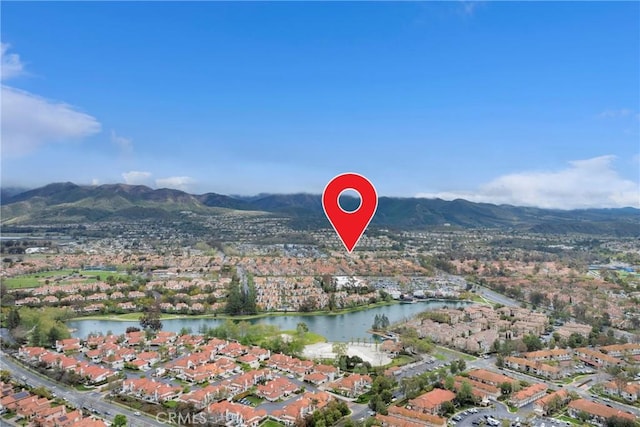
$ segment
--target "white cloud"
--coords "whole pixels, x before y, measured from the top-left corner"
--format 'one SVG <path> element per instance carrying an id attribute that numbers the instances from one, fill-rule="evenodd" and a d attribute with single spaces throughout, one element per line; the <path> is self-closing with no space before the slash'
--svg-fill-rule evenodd
<path id="1" fill-rule="evenodd" d="M 129 138 L 117 135 L 113 129 L 111 132 L 111 142 L 117 146 L 118 146 L 122 153 L 126 154 L 130 154 L 133 150 L 133 143 L 131 138 Z"/>
<path id="2" fill-rule="evenodd" d="M 474 13 L 477 7 L 479 6 L 480 2 L 479 0 L 472 0 L 470 1 L 461 1 L 460 3 L 462 7 L 461 10 L 464 15 L 468 16 L 472 16 Z"/>
<path id="3" fill-rule="evenodd" d="M 175 177 L 159 178 L 155 180 L 157 187 L 162 188 L 169 188 L 178 189 L 183 191 L 187 191 L 191 185 L 195 183 L 195 181 L 193 178 L 186 176 L 173 176 Z"/>
<path id="4" fill-rule="evenodd" d="M 630 109 L 623 108 L 621 109 L 611 109 L 605 110 L 598 115 L 599 118 L 609 119 L 612 118 L 622 118 L 633 117 L 637 119 L 640 118 L 640 114 Z"/>
<path id="5" fill-rule="evenodd" d="M 133 185 L 150 185 L 152 173 L 144 171 L 131 171 L 129 172 L 122 173 L 122 176 L 126 184 Z"/>
<path id="6" fill-rule="evenodd" d="M 10 45 L 5 43 L 0 43 L 0 61 L 1 79 L 4 80 L 8 79 L 24 74 L 24 66 L 20 59 L 19 55 L 15 54 L 7 54 Z"/>
<path id="7" fill-rule="evenodd" d="M 593 208 L 640 207 L 640 183 L 622 178 L 612 167 L 614 155 L 606 155 L 589 159 L 571 161 L 568 168 L 556 171 L 524 172 L 501 176 L 479 187 L 478 191 L 461 191 L 430 193 L 420 193 L 416 197 L 437 198 L 448 200 L 460 198 L 475 202 L 481 202 L 550 208 L 568 209 Z"/>
<path id="8" fill-rule="evenodd" d="M 100 185 L 100 180 L 97 178 L 93 178 L 92 181 L 91 185 L 93 186 L 97 186 Z"/>
<path id="9" fill-rule="evenodd" d="M 2 85 L 2 113 L 1 118 L 2 154 L 13 157 L 25 155 L 33 151 L 43 144 L 53 142 L 64 142 L 89 136 L 98 133 L 102 127 L 95 118 L 64 103 L 57 103 L 27 92 Z"/>
<path id="10" fill-rule="evenodd" d="M 71 140 L 83 138 L 100 132 L 101 125 L 95 118 L 65 103 L 49 100 L 31 93 L 8 86 L 2 85 L 1 90 L 1 124 L 2 156 L 17 157 L 25 155 L 35 150 L 43 144 L 55 142 L 67 142 Z M 24 74 L 24 68 L 18 54 L 6 54 L 10 45 L 2 44 L 0 50 L 1 57 L 0 62 L 2 69 L 2 80 Z"/>

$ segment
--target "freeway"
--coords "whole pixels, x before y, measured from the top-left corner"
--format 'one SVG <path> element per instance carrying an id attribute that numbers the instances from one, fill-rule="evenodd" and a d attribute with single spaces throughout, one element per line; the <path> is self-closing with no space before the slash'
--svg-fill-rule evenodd
<path id="1" fill-rule="evenodd" d="M 128 426 L 133 427 L 155 427 L 166 426 L 166 424 L 144 415 L 135 415 L 135 412 L 126 408 L 104 400 L 104 396 L 101 392 L 93 391 L 81 392 L 63 385 L 37 374 L 30 370 L 25 368 L 13 360 L 5 352 L 0 352 L 0 369 L 9 370 L 15 378 L 21 379 L 28 385 L 32 387 L 44 387 L 50 390 L 58 396 L 77 408 L 88 408 L 111 422 L 118 413 L 127 416 Z"/>

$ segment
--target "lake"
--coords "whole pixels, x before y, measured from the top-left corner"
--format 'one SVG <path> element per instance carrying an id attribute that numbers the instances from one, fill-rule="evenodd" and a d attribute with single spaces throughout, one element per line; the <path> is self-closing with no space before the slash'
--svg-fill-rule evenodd
<path id="1" fill-rule="evenodd" d="M 465 301 L 457 301 L 428 300 L 407 304 L 396 304 L 368 309 L 360 311 L 333 315 L 292 315 L 267 317 L 249 320 L 252 323 L 260 323 L 278 326 L 282 330 L 295 330 L 298 323 L 302 322 L 306 323 L 310 331 L 324 336 L 330 341 L 348 341 L 359 338 L 371 338 L 367 331 L 371 328 L 375 315 L 385 314 L 392 323 L 408 319 L 421 312 L 444 307 L 464 307 L 470 303 Z M 138 321 L 96 320 L 87 319 L 67 322 L 68 326 L 73 329 L 72 337 L 85 338 L 91 333 L 110 331 L 115 334 L 123 334 L 128 326 L 139 326 Z M 179 333 L 182 328 L 189 328 L 196 334 L 202 326 L 214 327 L 224 322 L 223 319 L 184 318 L 180 319 L 162 320 L 163 330 Z"/>

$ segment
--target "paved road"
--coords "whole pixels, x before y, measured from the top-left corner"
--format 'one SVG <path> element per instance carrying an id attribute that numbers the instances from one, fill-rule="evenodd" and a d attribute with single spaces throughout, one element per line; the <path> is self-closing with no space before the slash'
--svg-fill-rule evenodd
<path id="1" fill-rule="evenodd" d="M 464 427 L 473 426 L 473 421 L 478 420 L 484 420 L 488 415 L 498 420 L 507 419 L 513 422 L 520 416 L 518 414 L 510 413 L 505 405 L 498 402 L 494 408 L 477 408 L 478 412 L 474 414 L 469 412 L 467 416 L 460 413 L 454 414 L 453 416 L 459 415 L 462 419 L 455 425 Z M 521 415 L 519 419 L 522 419 Z"/>
<path id="2" fill-rule="evenodd" d="M 166 426 L 166 423 L 162 423 L 142 414 L 137 417 L 133 411 L 109 402 L 103 399 L 104 395 L 96 391 L 80 392 L 43 377 L 23 367 L 12 359 L 4 352 L 0 352 L 0 369 L 9 370 L 16 378 L 20 379 L 25 378 L 25 382 L 30 386 L 34 387 L 38 387 L 42 386 L 50 390 L 60 398 L 65 399 L 72 405 L 78 408 L 84 407 L 97 410 L 99 416 L 108 420 L 112 420 L 118 414 L 122 414 L 126 416 L 130 427 L 155 427 Z"/>
<path id="3" fill-rule="evenodd" d="M 516 307 L 520 307 L 521 303 L 515 300 L 504 295 L 498 293 L 486 287 L 482 286 L 478 284 L 473 284 L 475 285 L 476 293 L 483 296 L 487 299 L 493 302 L 501 304 L 505 306 Z"/>

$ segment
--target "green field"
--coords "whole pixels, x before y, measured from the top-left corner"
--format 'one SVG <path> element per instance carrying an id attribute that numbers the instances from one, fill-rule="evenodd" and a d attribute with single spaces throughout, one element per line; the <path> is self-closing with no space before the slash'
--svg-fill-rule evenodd
<path id="1" fill-rule="evenodd" d="M 436 344 L 436 348 L 438 352 L 450 354 L 449 355 L 450 357 L 463 359 L 467 361 L 473 361 L 477 359 L 477 357 L 464 353 L 445 347 L 437 345 Z M 432 355 L 440 360 L 444 360 L 439 358 L 437 354 Z"/>
<path id="2" fill-rule="evenodd" d="M 414 362 L 416 359 L 407 355 L 399 355 L 394 358 L 393 358 L 391 364 L 387 365 L 388 367 L 401 366 Z"/>
<path id="3" fill-rule="evenodd" d="M 115 276 L 118 278 L 126 277 L 117 272 L 111 271 L 96 271 L 63 269 L 13 277 L 3 279 L 2 283 L 6 285 L 8 289 L 29 288 L 42 286 L 46 285 L 48 280 L 50 284 L 64 284 L 68 280 L 72 279 L 77 280 L 78 278 L 82 279 L 86 282 L 96 281 L 98 276 L 104 281 L 108 276 Z M 74 272 L 78 273 L 74 276 L 70 277 Z"/>
<path id="4" fill-rule="evenodd" d="M 306 332 L 303 341 L 303 345 L 307 345 L 327 342 L 327 340 L 324 336 L 311 332 Z M 293 330 L 285 330 L 280 333 L 296 336 L 298 331 Z"/>
<path id="5" fill-rule="evenodd" d="M 273 420 L 269 420 L 271 419 L 267 420 L 264 423 L 260 424 L 260 427 L 284 427 L 284 424 L 279 423 Z"/>

